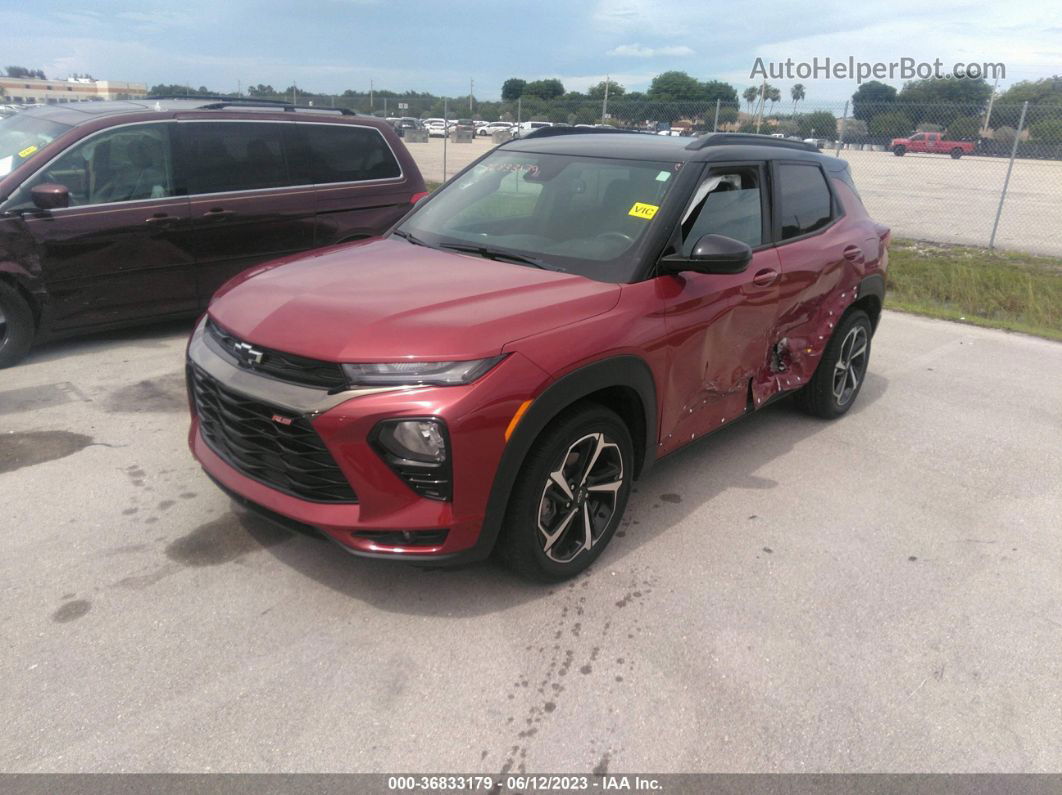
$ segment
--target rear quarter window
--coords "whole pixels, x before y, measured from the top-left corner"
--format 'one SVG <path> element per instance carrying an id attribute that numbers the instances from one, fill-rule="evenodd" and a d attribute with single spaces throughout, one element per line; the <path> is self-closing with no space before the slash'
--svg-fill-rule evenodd
<path id="1" fill-rule="evenodd" d="M 311 124 L 296 124 L 298 159 L 298 168 L 306 176 L 306 181 L 318 184 L 352 182 L 400 178 L 402 172 L 393 152 L 381 133 L 374 128 L 347 125 Z"/>
<path id="2" fill-rule="evenodd" d="M 833 206 L 831 194 L 821 170 L 818 165 L 783 163 L 778 165 L 779 193 L 778 215 L 781 223 L 781 239 L 786 240 L 813 232 L 829 224 L 833 216 Z"/>

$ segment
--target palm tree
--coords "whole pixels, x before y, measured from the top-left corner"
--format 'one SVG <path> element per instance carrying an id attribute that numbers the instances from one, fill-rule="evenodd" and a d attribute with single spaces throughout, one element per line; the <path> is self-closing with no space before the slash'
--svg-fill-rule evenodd
<path id="1" fill-rule="evenodd" d="M 805 100 L 805 86 L 799 83 L 792 86 L 790 92 L 793 103 L 793 111 L 795 116 L 797 102 Z"/>
<path id="2" fill-rule="evenodd" d="M 781 101 L 781 93 L 779 89 L 768 85 L 765 94 L 766 100 L 771 102 L 771 111 L 773 114 L 773 107 L 776 102 Z"/>
<path id="3" fill-rule="evenodd" d="M 755 102 L 759 95 L 760 88 L 755 86 L 750 86 L 743 92 L 742 97 L 747 102 L 749 116 L 751 115 L 753 102 Z"/>

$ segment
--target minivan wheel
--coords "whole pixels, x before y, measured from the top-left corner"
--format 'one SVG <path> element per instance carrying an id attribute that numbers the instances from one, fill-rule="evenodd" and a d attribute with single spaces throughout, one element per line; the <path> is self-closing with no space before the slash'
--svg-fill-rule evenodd
<path id="1" fill-rule="evenodd" d="M 15 287 L 0 280 L 0 368 L 12 366 L 25 357 L 32 345 L 35 333 L 33 312 L 27 302 Z"/>
<path id="2" fill-rule="evenodd" d="M 629 431 L 617 414 L 602 406 L 586 403 L 564 413 L 544 431 L 528 455 L 512 493 L 498 550 L 504 561 L 519 574 L 538 581 L 558 581 L 572 577 L 587 568 L 601 553 L 612 537 L 625 511 L 633 475 L 633 446 Z"/>
<path id="3" fill-rule="evenodd" d="M 904 155 L 906 151 L 906 147 L 902 145 L 898 145 L 893 148 L 894 154 L 899 157 Z"/>
<path id="4" fill-rule="evenodd" d="M 857 309 L 848 313 L 837 327 L 825 350 L 814 375 L 806 386 L 796 394 L 798 402 L 803 409 L 812 415 L 827 419 L 839 417 L 850 409 L 863 385 L 867 371 L 871 347 L 872 326 L 869 318 L 865 312 Z"/>

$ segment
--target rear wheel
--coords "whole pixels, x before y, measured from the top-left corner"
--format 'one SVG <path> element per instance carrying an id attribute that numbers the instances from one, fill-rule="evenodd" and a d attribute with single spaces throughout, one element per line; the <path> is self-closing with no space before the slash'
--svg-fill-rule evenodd
<path id="1" fill-rule="evenodd" d="M 894 154 L 899 157 L 903 156 L 906 152 L 906 147 L 902 145 L 898 145 L 893 148 Z"/>
<path id="2" fill-rule="evenodd" d="M 836 329 L 827 346 L 813 377 L 805 387 L 797 393 L 798 404 L 808 413 L 826 419 L 832 419 L 841 416 L 850 409 L 863 385 L 867 371 L 871 347 L 872 325 L 866 313 L 861 310 L 853 310 L 846 315 Z"/>
<path id="3" fill-rule="evenodd" d="M 960 147 L 956 147 L 951 150 L 950 154 L 953 159 L 958 159 L 962 157 L 963 151 Z"/>
<path id="4" fill-rule="evenodd" d="M 509 566 L 523 576 L 540 581 L 558 581 L 574 576 L 589 566 L 600 554 L 612 537 L 625 511 L 633 475 L 633 446 L 629 431 L 617 414 L 601 406 L 587 402 L 562 415 L 545 430 L 529 454 L 512 494 L 498 551 Z"/>
<path id="5" fill-rule="evenodd" d="M 0 368 L 12 366 L 25 357 L 32 345 L 35 334 L 34 319 L 32 309 L 17 289 L 11 284 L 0 281 Z"/>

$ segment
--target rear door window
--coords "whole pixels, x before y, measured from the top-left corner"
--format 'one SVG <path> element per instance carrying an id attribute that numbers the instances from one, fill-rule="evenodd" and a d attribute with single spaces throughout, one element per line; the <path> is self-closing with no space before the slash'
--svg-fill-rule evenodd
<path id="1" fill-rule="evenodd" d="M 298 123 L 295 134 L 298 142 L 298 169 L 303 183 L 323 184 L 391 179 L 401 178 L 401 168 L 383 135 L 377 129 L 353 125 Z"/>
<path id="2" fill-rule="evenodd" d="M 189 192 L 193 194 L 205 194 L 284 187 L 292 184 L 284 144 L 284 130 L 290 123 L 238 122 L 183 122 L 180 126 L 185 142 Z"/>
<path id="3" fill-rule="evenodd" d="M 779 191 L 778 214 L 781 224 L 781 239 L 785 240 L 813 232 L 829 224 L 832 218 L 832 198 L 821 169 L 815 164 L 780 163 L 778 167 Z"/>

